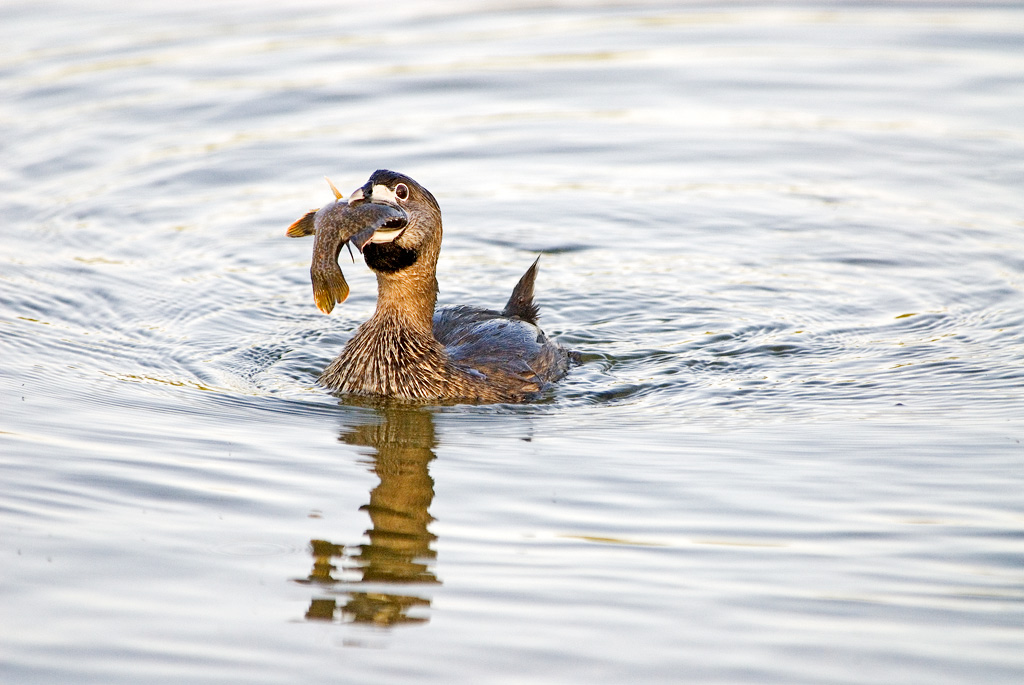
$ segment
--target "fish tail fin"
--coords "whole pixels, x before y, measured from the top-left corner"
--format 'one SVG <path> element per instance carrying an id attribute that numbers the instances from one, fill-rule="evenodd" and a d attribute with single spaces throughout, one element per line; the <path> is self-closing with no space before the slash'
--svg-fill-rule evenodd
<path id="1" fill-rule="evenodd" d="M 340 269 L 336 269 L 319 277 L 313 276 L 313 285 L 314 299 L 317 306 L 323 313 L 330 314 L 336 304 L 344 302 L 348 297 L 350 289 Z"/>

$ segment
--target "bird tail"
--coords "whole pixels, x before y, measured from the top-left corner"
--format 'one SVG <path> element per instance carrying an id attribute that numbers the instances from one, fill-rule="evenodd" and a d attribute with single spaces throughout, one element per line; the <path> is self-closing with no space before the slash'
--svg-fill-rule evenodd
<path id="1" fill-rule="evenodd" d="M 521 278 L 515 287 L 502 313 L 506 317 L 517 317 L 530 323 L 536 324 L 539 314 L 539 308 L 534 302 L 534 287 L 539 259 L 539 255 L 536 260 Z"/>

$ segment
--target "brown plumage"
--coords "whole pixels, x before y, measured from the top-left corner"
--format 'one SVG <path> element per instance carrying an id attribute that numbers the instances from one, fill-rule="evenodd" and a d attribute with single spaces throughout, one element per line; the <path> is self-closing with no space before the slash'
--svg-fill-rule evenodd
<path id="1" fill-rule="evenodd" d="M 441 212 L 432 194 L 409 177 L 380 169 L 350 197 L 346 206 L 334 202 L 331 212 L 315 216 L 316 239 L 332 246 L 335 255 L 347 238 L 332 239 L 330 231 L 342 231 L 360 236 L 365 261 L 378 277 L 378 299 L 375 314 L 360 326 L 339 355 L 320 375 L 320 383 L 337 392 L 418 400 L 455 400 L 489 402 L 522 402 L 536 397 L 568 371 L 571 353 L 552 341 L 537 327 L 537 306 L 532 302 L 537 262 L 523 275 L 502 312 L 467 306 L 446 307 L 435 311 L 437 293 L 436 266 L 442 238 Z M 361 212 L 378 224 L 371 235 L 354 225 L 353 213 L 363 204 L 384 204 L 389 211 Z M 310 231 L 295 229 L 300 224 L 308 229 L 314 218 L 308 214 L 293 225 L 290 235 L 305 235 Z M 394 208 L 405 214 L 405 223 L 394 217 Z"/>

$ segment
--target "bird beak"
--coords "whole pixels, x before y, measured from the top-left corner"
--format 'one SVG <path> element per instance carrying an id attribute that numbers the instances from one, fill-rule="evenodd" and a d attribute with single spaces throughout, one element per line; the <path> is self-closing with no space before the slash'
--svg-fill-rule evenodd
<path id="1" fill-rule="evenodd" d="M 381 226 L 370 234 L 362 232 L 353 238 L 351 242 L 361 251 L 366 243 L 383 244 L 393 242 L 403 234 L 408 225 L 408 213 L 399 205 L 394 191 L 384 185 L 376 185 L 371 187 L 367 185 L 356 189 L 348 198 L 348 204 L 352 205 L 357 202 L 367 201 L 374 204 L 385 205 L 397 210 L 405 216 L 405 221 L 399 222 L 401 226 Z"/>
<path id="2" fill-rule="evenodd" d="M 374 231 L 367 242 L 373 244 L 383 244 L 392 242 L 398 239 L 404 232 L 408 225 L 407 221 L 399 228 L 394 228 L 382 227 Z"/>

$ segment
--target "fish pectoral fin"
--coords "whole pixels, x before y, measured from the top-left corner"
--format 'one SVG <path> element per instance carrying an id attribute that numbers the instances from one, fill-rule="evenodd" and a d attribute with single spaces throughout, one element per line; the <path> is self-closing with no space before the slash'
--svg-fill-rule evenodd
<path id="1" fill-rule="evenodd" d="M 315 234 L 315 216 L 318 210 L 314 209 L 309 211 L 302 217 L 291 224 L 285 233 L 289 237 L 303 237 Z"/>

